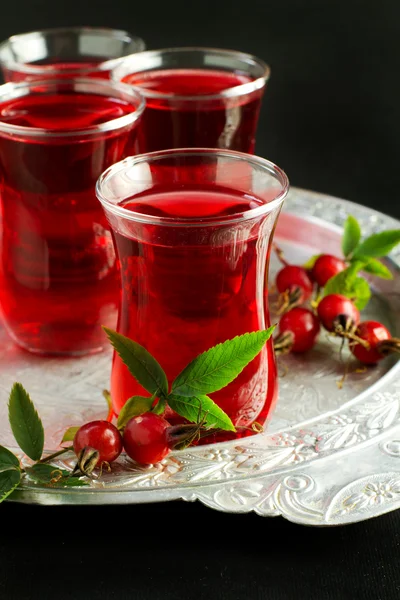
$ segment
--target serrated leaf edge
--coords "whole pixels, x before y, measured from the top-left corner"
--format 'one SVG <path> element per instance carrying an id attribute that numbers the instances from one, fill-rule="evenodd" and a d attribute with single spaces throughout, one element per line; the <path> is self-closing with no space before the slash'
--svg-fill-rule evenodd
<path id="1" fill-rule="evenodd" d="M 205 398 L 212 403 L 212 406 L 217 408 L 223 414 L 226 419 L 227 423 L 224 423 L 221 419 L 214 415 L 209 416 L 217 418 L 217 423 L 207 423 L 209 428 L 217 428 L 222 429 L 226 431 L 237 431 L 232 421 L 222 408 L 215 403 L 213 399 L 206 395 L 205 394 L 200 397 L 195 395 L 191 397 L 183 396 L 176 394 L 170 394 L 167 399 L 167 402 L 174 411 L 178 414 L 191 422 L 195 423 L 198 421 L 190 419 L 189 418 L 173 408 L 169 403 L 170 398 L 177 399 L 177 402 L 190 406 L 198 412 L 200 408 L 200 416 L 205 413 L 210 414 L 209 409 L 208 411 L 202 408 L 201 403 L 202 402 L 201 398 Z M 193 403 L 189 402 L 193 399 L 199 401 L 200 407 Z M 222 424 L 222 428 L 218 423 L 223 423 Z M 229 427 L 225 426 L 228 425 Z"/>
<path id="2" fill-rule="evenodd" d="M 0 472 L 4 473 L 8 471 L 14 471 L 19 472 L 20 476 L 18 482 L 13 485 L 10 489 L 4 492 L 0 495 L 0 503 L 4 501 L 7 497 L 11 495 L 20 484 L 21 482 L 21 471 L 22 470 L 14 468 L 16 469 L 8 469 Z"/>
<path id="3" fill-rule="evenodd" d="M 360 256 L 367 256 L 373 258 L 381 258 L 387 255 L 400 243 L 400 239 L 394 242 L 384 245 L 389 247 L 389 249 L 382 251 L 377 249 L 371 254 L 366 253 L 364 249 L 365 244 L 372 239 L 389 233 L 397 234 L 400 238 L 400 229 L 392 229 L 372 234 L 360 242 L 353 254 L 356 259 Z"/>
<path id="4" fill-rule="evenodd" d="M 156 359 L 147 350 L 147 349 L 136 342 L 125 336 L 106 327 L 102 327 L 108 337 L 111 344 L 121 359 L 124 364 L 126 364 L 123 358 L 118 350 L 115 346 L 111 336 L 115 335 L 118 336 L 118 340 L 123 344 L 125 344 L 125 339 L 139 346 L 145 350 L 157 364 L 161 370 L 164 375 L 165 381 L 161 382 L 157 381 L 154 377 L 152 373 L 147 367 L 146 363 L 141 361 L 139 358 L 135 357 L 138 362 L 142 365 L 150 377 L 157 385 L 159 391 L 163 394 L 167 394 L 168 392 L 167 385 L 168 387 L 168 380 L 166 375 L 163 369 Z M 166 388 L 161 390 L 160 383 L 166 384 Z M 136 378 L 135 374 L 131 370 L 128 365 L 126 365 L 132 375 Z M 130 352 L 129 346 L 125 346 L 126 350 Z M 146 390 L 150 393 L 153 393 L 152 390 Z M 144 386 L 137 380 L 140 385 Z"/>
<path id="5" fill-rule="evenodd" d="M 8 407 L 8 413 L 10 426 L 15 439 L 21 449 L 27 456 L 33 460 L 39 460 L 42 456 L 44 445 L 44 427 L 37 410 L 29 394 L 21 383 L 15 382 L 12 387 L 9 398 Z M 26 395 L 26 399 L 31 406 L 33 411 L 33 414 L 37 421 L 42 438 L 40 447 L 40 453 L 30 453 L 26 451 L 26 448 L 22 447 L 18 440 L 15 432 L 20 426 L 12 423 L 12 420 L 10 415 L 11 409 L 11 404 L 14 402 L 13 397 L 13 393 L 15 389 L 19 389 L 19 391 Z M 29 434 L 30 441 L 32 446 L 35 446 L 31 433 L 29 426 L 27 429 Z"/>
<path id="6" fill-rule="evenodd" d="M 224 341 L 212 347 L 195 357 L 177 376 L 171 386 L 171 393 L 178 396 L 182 395 L 187 397 L 194 396 L 201 391 L 187 383 L 186 379 L 178 385 L 180 386 L 174 389 L 174 384 L 189 366 L 193 364 L 205 355 L 229 342 L 233 342 L 239 339 L 245 340 L 244 339 L 255 334 L 265 333 L 265 338 L 261 347 L 257 354 L 250 360 L 253 360 L 262 349 L 265 344 L 271 336 L 276 326 L 275 325 L 265 330 L 253 332 L 249 332 Z M 227 361 L 227 362 L 217 367 L 212 371 L 208 372 L 206 376 L 209 376 L 226 366 L 232 361 Z M 190 395 L 177 391 L 186 386 L 192 389 L 193 393 Z M 233 381 L 244 369 L 251 361 L 242 367 L 230 381 Z M 203 391 L 204 396 L 218 390 L 214 390 L 209 392 Z M 227 386 L 223 385 L 220 389 Z M 196 381 L 195 379 L 191 381 Z"/>
<path id="7" fill-rule="evenodd" d="M 361 229 L 360 224 L 356 218 L 352 215 L 348 215 L 344 224 L 344 229 L 342 239 L 341 247 L 343 254 L 346 258 L 350 257 L 357 249 L 360 243 L 361 237 Z M 346 233 L 348 227 L 350 222 L 357 225 L 356 226 L 358 229 L 358 238 L 355 244 L 353 244 L 351 249 L 347 251 L 344 244 Z"/>

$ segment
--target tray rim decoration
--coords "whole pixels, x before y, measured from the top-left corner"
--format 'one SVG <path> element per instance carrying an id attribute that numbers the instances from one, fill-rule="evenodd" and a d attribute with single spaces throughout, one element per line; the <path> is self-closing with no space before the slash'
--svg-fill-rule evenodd
<path id="1" fill-rule="evenodd" d="M 26 483 L 6 500 L 25 503 L 86 505 L 99 504 L 145 503 L 174 500 L 199 501 L 212 508 L 225 512 L 242 513 L 253 512 L 263 516 L 282 516 L 293 522 L 321 526 L 336 525 L 361 521 L 400 508 L 400 399 L 400 360 L 374 383 L 340 407 L 288 426 L 244 439 L 193 448 L 173 453 L 159 464 L 149 468 L 137 468 L 123 458 L 119 466 L 122 474 L 116 487 L 96 480 L 87 488 L 48 488 Z M 359 219 L 364 235 L 391 228 L 400 228 L 400 221 L 377 211 L 352 202 L 310 190 L 291 188 L 284 212 L 339 230 L 349 212 Z M 400 267 L 400 247 L 389 256 L 394 269 Z M 69 467 L 64 460 L 61 465 Z"/>

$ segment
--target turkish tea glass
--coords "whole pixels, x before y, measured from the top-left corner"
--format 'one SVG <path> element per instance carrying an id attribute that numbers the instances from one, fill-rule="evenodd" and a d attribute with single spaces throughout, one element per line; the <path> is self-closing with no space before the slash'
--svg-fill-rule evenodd
<path id="1" fill-rule="evenodd" d="M 111 76 L 116 81 L 122 81 L 139 89 L 146 99 L 146 107 L 139 131 L 139 151 L 143 153 L 172 148 L 196 147 L 229 149 L 250 153 L 254 153 L 256 132 L 262 98 L 270 72 L 269 67 L 257 57 L 237 51 L 220 49 L 184 47 L 143 52 L 127 58 L 114 69 Z"/>
<path id="2" fill-rule="evenodd" d="M 95 189 L 96 180 L 106 167 L 134 153 L 136 128 L 144 107 L 143 97 L 130 87 L 96 79 L 50 80 L 0 86 L 0 195 L 2 218 L 2 234 L 0 244 L 0 301 L 5 325 L 12 338 L 25 349 L 42 354 L 79 355 L 101 350 L 106 340 L 100 325 L 115 322 L 119 291 L 118 269 L 108 224 L 96 198 Z"/>
<path id="3" fill-rule="evenodd" d="M 14 35 L 0 44 L 0 64 L 2 68 L 5 81 L 11 81 L 16 82 L 51 78 L 72 77 L 96 77 L 108 79 L 111 70 L 119 65 L 124 56 L 143 51 L 145 47 L 144 40 L 125 31 L 103 28 L 79 27 L 50 29 Z"/>
<path id="4" fill-rule="evenodd" d="M 164 369 L 170 383 L 187 364 L 200 353 L 219 343 L 244 333 L 264 329 L 270 325 L 267 297 L 267 274 L 272 237 L 281 207 L 288 190 L 288 180 L 283 171 L 269 161 L 248 154 L 212 149 L 178 149 L 130 157 L 109 168 L 97 182 L 97 194 L 109 221 L 121 267 L 121 301 L 117 331 L 142 345 L 156 358 Z M 264 423 L 273 408 L 277 395 L 277 373 L 272 341 L 269 340 L 261 352 L 231 384 L 210 396 L 229 415 L 241 436 L 255 422 Z M 112 402 L 116 415 L 131 396 L 148 394 L 128 371 L 118 355 L 114 355 L 111 380 Z M 167 413 L 170 422 L 180 422 L 176 414 Z"/>

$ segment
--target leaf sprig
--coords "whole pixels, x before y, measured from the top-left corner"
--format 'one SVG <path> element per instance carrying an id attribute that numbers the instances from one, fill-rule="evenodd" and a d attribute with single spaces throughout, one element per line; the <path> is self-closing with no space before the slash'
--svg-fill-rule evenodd
<path id="1" fill-rule="evenodd" d="M 175 412 L 190 422 L 195 423 L 203 421 L 205 428 L 216 428 L 228 431 L 235 431 L 235 427 L 229 417 L 208 395 L 223 388 L 233 381 L 252 360 L 258 355 L 273 332 L 274 326 L 268 329 L 244 334 L 219 344 L 202 353 L 189 363 L 173 381 L 169 390 L 167 377 L 161 366 L 151 354 L 138 343 L 108 328 L 104 329 L 112 345 L 130 372 L 142 387 L 150 393 L 150 397 L 134 396 L 127 401 L 119 415 L 117 426 L 122 429 L 130 419 L 150 410 L 162 413 L 166 404 Z"/>
<path id="2" fill-rule="evenodd" d="M 342 240 L 342 252 L 348 262 L 351 276 L 361 271 L 386 279 L 392 279 L 393 275 L 384 263 L 378 259 L 384 257 L 388 254 L 400 243 L 400 230 L 387 230 L 370 236 L 362 240 L 361 229 L 359 224 L 355 217 L 349 215 L 345 222 Z M 361 297 L 365 297 L 365 293 L 361 290 Z M 363 303 L 362 299 L 360 308 L 364 308 Z"/>
<path id="3" fill-rule="evenodd" d="M 345 222 L 341 245 L 343 255 L 347 264 L 347 268 L 330 279 L 324 287 L 323 295 L 340 294 L 352 299 L 359 310 L 364 309 L 368 303 L 371 296 L 371 291 L 368 281 L 359 273 L 367 273 L 385 279 L 392 279 L 393 275 L 386 265 L 380 260 L 392 251 L 400 242 L 400 230 L 388 230 L 371 235 L 363 239 L 360 224 L 354 216 L 349 215 Z M 311 269 L 320 254 L 312 257 L 303 267 Z"/>
<path id="4" fill-rule="evenodd" d="M 10 426 L 16 441 L 22 452 L 32 460 L 37 461 L 33 465 L 23 468 L 18 457 L 7 448 L 0 446 L 0 503 L 4 500 L 18 488 L 23 479 L 27 478 L 34 484 L 38 484 L 50 487 L 67 487 L 88 485 L 82 479 L 71 477 L 71 473 L 56 466 L 43 461 L 47 461 L 53 457 L 42 458 L 44 446 L 44 426 L 28 393 L 21 383 L 15 383 L 10 391 L 8 410 Z M 77 428 L 71 428 L 65 433 L 61 443 L 72 440 L 72 433 Z M 71 447 L 66 447 L 51 456 L 55 456 L 69 451 Z"/>

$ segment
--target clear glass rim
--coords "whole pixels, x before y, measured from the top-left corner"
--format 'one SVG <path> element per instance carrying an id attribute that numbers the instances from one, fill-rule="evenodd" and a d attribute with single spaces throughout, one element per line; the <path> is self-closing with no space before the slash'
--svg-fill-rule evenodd
<path id="1" fill-rule="evenodd" d="M 78 34 L 83 33 L 95 36 L 107 36 L 116 39 L 126 40 L 137 45 L 137 52 L 145 51 L 146 47 L 144 40 L 138 36 L 134 35 L 127 31 L 103 27 L 61 27 L 59 28 L 50 28 L 22 33 L 11 36 L 0 44 L 0 64 L 11 70 L 28 75 L 55 74 L 72 72 L 84 75 L 95 71 L 110 71 L 115 68 L 128 56 L 132 56 L 132 54 L 122 56 L 99 62 L 93 67 L 74 67 L 70 69 L 58 69 L 56 65 L 35 65 L 10 59 L 4 59 L 2 56 L 3 51 L 14 41 L 24 41 L 24 39 L 32 39 L 44 36 L 64 34 Z"/>
<path id="2" fill-rule="evenodd" d="M 289 181 L 285 172 L 269 160 L 256 156 L 236 151 L 207 148 L 182 148 L 158 151 L 128 157 L 114 164 L 101 174 L 96 183 L 96 194 L 104 209 L 116 216 L 127 220 L 152 225 L 178 226 L 193 227 L 230 224 L 257 218 L 268 214 L 281 206 L 289 190 Z M 133 166 L 143 163 L 153 162 L 166 157 L 185 157 L 190 156 L 210 156 L 230 158 L 241 162 L 245 162 L 256 168 L 264 170 L 274 177 L 281 184 L 282 188 L 273 200 L 253 209 L 217 218 L 213 216 L 199 219 L 187 218 L 161 217 L 139 213 L 129 210 L 113 202 L 103 193 L 103 189 L 109 179 L 120 173 L 122 173 Z"/>
<path id="3" fill-rule="evenodd" d="M 139 119 L 145 107 L 145 99 L 136 89 L 123 83 L 117 84 L 111 81 L 93 78 L 76 78 L 66 79 L 50 79 L 17 83 L 10 82 L 0 86 L 0 107 L 3 102 L 27 95 L 35 88 L 45 87 L 47 91 L 39 93 L 47 93 L 53 86 L 57 92 L 61 87 L 78 87 L 77 91 L 92 94 L 104 90 L 104 95 L 129 97 L 138 107 L 132 112 L 99 124 L 77 129 L 66 130 L 49 129 L 16 125 L 4 122 L 0 119 L 0 133 L 15 135 L 32 138 L 44 138 L 53 137 L 62 138 L 93 135 L 120 129 L 130 125 Z"/>
<path id="4" fill-rule="evenodd" d="M 142 69 L 137 71 L 130 66 L 146 57 L 150 59 L 164 54 L 171 53 L 181 54 L 188 53 L 207 53 L 227 57 L 231 57 L 248 63 L 252 63 L 260 68 L 260 75 L 250 82 L 231 87 L 216 94 L 204 95 L 176 95 L 169 93 L 165 93 L 157 92 L 136 86 L 146 98 L 163 99 L 167 99 L 175 101 L 203 101 L 241 96 L 251 93 L 263 88 L 266 84 L 270 77 L 271 70 L 268 64 L 254 55 L 235 50 L 209 47 L 204 47 L 191 46 L 187 47 L 180 47 L 164 48 L 156 50 L 151 50 L 130 55 L 125 57 L 122 62 L 111 71 L 111 79 L 118 82 L 122 81 L 123 77 L 130 74 L 144 72 L 149 69 Z"/>

